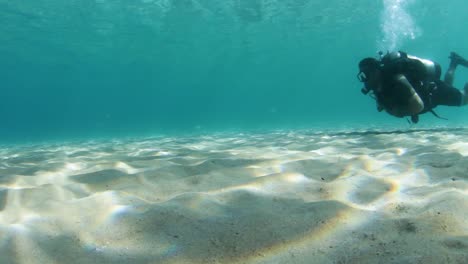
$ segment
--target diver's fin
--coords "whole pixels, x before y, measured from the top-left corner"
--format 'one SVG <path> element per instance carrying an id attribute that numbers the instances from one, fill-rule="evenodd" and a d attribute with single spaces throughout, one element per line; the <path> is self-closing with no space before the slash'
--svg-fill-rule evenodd
<path id="1" fill-rule="evenodd" d="M 451 63 L 456 63 L 457 65 L 461 65 L 465 67 L 468 67 L 468 60 L 464 59 L 463 57 L 458 54 L 454 52 L 451 52 L 449 58 L 451 59 Z"/>

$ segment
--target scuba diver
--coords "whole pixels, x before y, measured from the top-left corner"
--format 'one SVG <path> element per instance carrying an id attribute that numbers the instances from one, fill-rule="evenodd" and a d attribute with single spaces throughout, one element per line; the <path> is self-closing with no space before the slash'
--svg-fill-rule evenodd
<path id="1" fill-rule="evenodd" d="M 377 110 L 380 112 L 384 110 L 391 115 L 401 118 L 404 117 L 411 117 L 411 122 L 416 123 L 419 121 L 419 115 L 428 112 L 433 113 L 436 117 L 441 118 L 432 110 L 439 105 L 454 106 L 462 106 L 468 104 L 468 83 L 465 84 L 463 92 L 453 86 L 454 74 L 456 68 L 459 64 L 468 68 L 468 61 L 456 53 L 452 51 L 449 57 L 451 61 L 448 69 L 444 77 L 444 81 L 440 80 L 441 74 L 441 68 L 438 63 L 428 60 L 409 55 L 401 51 L 396 52 L 388 52 L 384 57 L 382 52 L 379 52 L 379 59 L 370 57 L 364 59 L 359 62 L 359 72 L 357 75 L 358 80 L 365 84 L 361 91 L 364 95 L 369 95 L 376 100 L 377 106 Z"/>

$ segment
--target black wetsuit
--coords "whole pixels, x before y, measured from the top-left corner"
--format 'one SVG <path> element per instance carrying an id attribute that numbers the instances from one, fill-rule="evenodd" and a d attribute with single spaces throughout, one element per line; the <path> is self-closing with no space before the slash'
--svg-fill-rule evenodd
<path id="1" fill-rule="evenodd" d="M 434 106 L 435 107 L 439 105 L 454 106 L 461 106 L 463 98 L 463 95 L 460 90 L 440 80 L 435 80 L 436 87 L 435 88 L 432 92 L 432 102 Z"/>
<path id="2" fill-rule="evenodd" d="M 439 105 L 456 106 L 460 106 L 462 101 L 463 94 L 456 88 L 440 80 L 441 71 L 440 66 L 436 64 L 437 71 L 434 76 L 430 76 L 426 71 L 424 64 L 420 60 L 408 58 L 406 54 L 402 52 L 401 58 L 390 60 L 383 59 L 384 65 L 382 69 L 383 77 L 383 89 L 382 93 L 376 95 L 380 103 L 387 109 L 406 104 L 412 95 L 411 91 L 395 85 L 394 76 L 397 74 L 403 74 L 408 80 L 420 97 L 424 103 L 425 107 L 421 114 L 430 111 Z"/>

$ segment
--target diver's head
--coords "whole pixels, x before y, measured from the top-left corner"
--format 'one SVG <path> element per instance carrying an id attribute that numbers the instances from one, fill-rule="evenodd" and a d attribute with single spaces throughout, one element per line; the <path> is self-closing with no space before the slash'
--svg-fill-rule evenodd
<path id="1" fill-rule="evenodd" d="M 359 72 L 357 75 L 358 80 L 361 82 L 366 82 L 368 81 L 370 76 L 380 67 L 380 63 L 377 59 L 369 57 L 364 59 L 359 62 Z"/>
<path id="2" fill-rule="evenodd" d="M 359 62 L 359 71 L 357 75 L 357 77 L 359 81 L 365 83 L 365 87 L 360 90 L 365 94 L 369 93 L 376 84 L 376 76 L 380 67 L 380 63 L 377 59 L 369 57 L 364 59 Z"/>

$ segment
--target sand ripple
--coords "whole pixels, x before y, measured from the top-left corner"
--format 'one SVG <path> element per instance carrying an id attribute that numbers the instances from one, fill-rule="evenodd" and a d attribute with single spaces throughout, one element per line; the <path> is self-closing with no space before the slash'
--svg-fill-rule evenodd
<path id="1" fill-rule="evenodd" d="M 321 133 L 304 131 L 246 134 L 217 134 L 202 136 L 172 138 L 166 137 L 4 147 L 0 149 L 0 263 L 468 263 L 468 130 L 442 130 L 404 132 L 354 131 L 335 133 Z"/>

